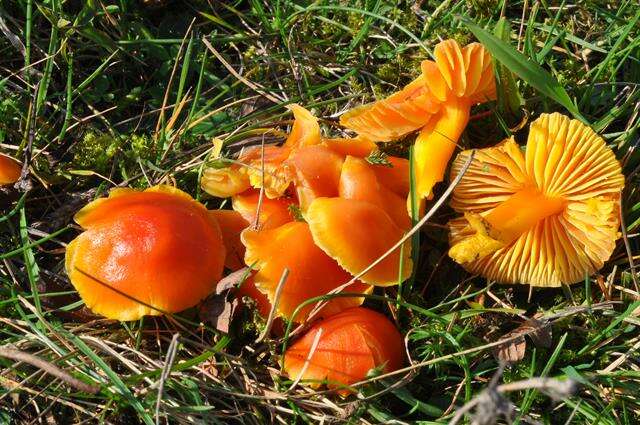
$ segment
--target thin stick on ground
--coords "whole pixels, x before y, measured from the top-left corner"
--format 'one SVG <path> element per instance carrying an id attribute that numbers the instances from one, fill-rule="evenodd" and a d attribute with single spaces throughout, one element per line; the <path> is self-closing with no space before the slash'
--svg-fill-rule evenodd
<path id="1" fill-rule="evenodd" d="M 4 347 L 0 347 L 0 357 L 7 358 L 15 361 L 29 364 L 59 379 L 75 389 L 92 394 L 97 394 L 100 390 L 99 386 L 88 384 L 72 376 L 68 373 L 51 363 L 31 354 L 15 349 Z"/>

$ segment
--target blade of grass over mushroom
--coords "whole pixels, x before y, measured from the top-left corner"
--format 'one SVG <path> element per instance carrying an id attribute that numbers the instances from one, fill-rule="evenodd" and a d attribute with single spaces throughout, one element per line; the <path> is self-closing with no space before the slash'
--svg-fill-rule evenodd
<path id="1" fill-rule="evenodd" d="M 459 18 L 491 53 L 494 58 L 533 87 L 568 110 L 574 117 L 586 123 L 587 122 L 569 96 L 566 90 L 559 84 L 557 80 L 538 64 L 525 56 L 509 44 L 503 41 L 479 26 L 465 18 Z"/>

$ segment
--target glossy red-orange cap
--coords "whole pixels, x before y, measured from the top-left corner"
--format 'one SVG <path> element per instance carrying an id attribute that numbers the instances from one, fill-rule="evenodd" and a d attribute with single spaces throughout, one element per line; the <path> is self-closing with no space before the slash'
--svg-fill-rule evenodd
<path id="1" fill-rule="evenodd" d="M 226 252 L 225 267 L 234 271 L 238 270 L 244 267 L 244 260 L 245 248 L 241 241 L 240 236 L 241 232 L 250 225 L 250 222 L 243 217 L 239 212 L 235 211 L 217 209 L 219 210 L 209 210 L 209 214 L 215 219 L 220 228 Z"/>
<path id="2" fill-rule="evenodd" d="M 338 196 L 338 189 L 343 160 L 343 156 L 337 153 L 328 147 L 323 145 L 317 145 L 313 146 L 307 146 L 296 150 L 291 156 L 288 162 L 291 171 L 295 174 L 294 181 L 300 207 L 303 213 L 313 200 L 319 197 L 327 197 Z"/>
<path id="3" fill-rule="evenodd" d="M 312 115 L 310 111 L 297 104 L 293 104 L 286 107 L 294 114 L 294 123 L 290 133 L 285 143 L 285 146 L 292 149 L 306 146 L 319 144 L 321 140 L 321 134 L 319 125 L 316 117 Z"/>
<path id="4" fill-rule="evenodd" d="M 620 193 L 624 185 L 624 177 L 619 163 L 602 138 L 585 125 L 560 114 L 543 114 L 531 124 L 525 152 L 511 139 L 496 147 L 479 150 L 472 163 L 453 193 L 452 207 L 466 215 L 450 222 L 450 255 L 467 269 L 502 283 L 520 283 L 535 286 L 558 286 L 577 282 L 601 268 L 613 251 L 618 234 Z M 454 176 L 459 172 L 469 153 L 464 151 L 453 164 Z"/>
<path id="5" fill-rule="evenodd" d="M 422 128 L 441 107 L 441 101 L 430 94 L 426 85 L 425 77 L 421 75 L 401 90 L 382 100 L 354 108 L 341 115 L 340 120 L 341 125 L 354 131 L 360 136 L 375 142 L 395 140 L 409 133 Z"/>
<path id="6" fill-rule="evenodd" d="M 337 198 L 317 198 L 310 205 L 305 215 L 315 243 L 341 266 L 355 277 L 390 249 L 404 236 L 406 229 L 400 228 L 384 210 L 371 202 L 353 199 Z M 361 277 L 362 281 L 371 285 L 386 286 L 395 285 L 407 279 L 412 274 L 411 246 L 409 240 L 401 248 L 396 249 L 382 261 Z"/>
<path id="7" fill-rule="evenodd" d="M 331 389 L 342 389 L 342 394 L 348 394 L 347 386 L 365 380 L 369 372 L 376 368 L 387 373 L 401 368 L 405 358 L 403 338 L 391 321 L 380 313 L 361 307 L 349 309 L 314 324 L 307 333 L 286 350 L 284 357 L 284 370 L 291 379 L 317 387 L 325 383 Z"/>
<path id="8" fill-rule="evenodd" d="M 0 185 L 12 184 L 18 181 L 21 175 L 21 167 L 19 163 L 11 157 L 1 154 L 0 155 Z"/>
<path id="9" fill-rule="evenodd" d="M 252 225 L 257 225 L 257 228 L 265 230 L 278 227 L 293 220 L 290 207 L 295 202 L 286 198 L 270 199 L 264 196 L 260 203 L 260 195 L 258 190 L 251 190 L 239 195 L 232 197 L 232 205 L 234 210 L 241 214 L 244 219 Z"/>
<path id="10" fill-rule="evenodd" d="M 118 189 L 111 191 L 109 197 L 93 201 L 76 214 L 75 221 L 86 230 L 67 246 L 65 267 L 71 281 L 85 303 L 94 313 L 122 321 L 137 320 L 143 316 L 177 312 L 193 306 L 212 292 L 221 277 L 226 253 L 220 228 L 204 206 L 194 200 L 187 194 L 173 187 L 161 185 L 140 192 L 130 189 Z"/>
<path id="11" fill-rule="evenodd" d="M 296 317 L 292 317 L 295 310 L 303 302 L 311 298 L 324 295 L 350 281 L 352 277 L 319 248 L 315 245 L 307 223 L 295 221 L 273 229 L 258 231 L 247 229 L 242 234 L 242 240 L 246 247 L 245 263 L 256 271 L 255 278 L 256 287 L 268 296 L 270 303 L 275 301 L 276 290 L 285 268 L 289 270 L 289 275 L 284 284 L 277 306 L 278 315 L 299 322 L 304 321 L 314 306 L 313 303 L 304 307 Z M 326 317 L 350 307 L 360 305 L 364 299 L 360 297 L 338 297 L 333 299 L 323 308 L 321 315 Z M 357 281 L 342 291 L 346 293 L 368 293 L 372 290 L 370 286 Z"/>

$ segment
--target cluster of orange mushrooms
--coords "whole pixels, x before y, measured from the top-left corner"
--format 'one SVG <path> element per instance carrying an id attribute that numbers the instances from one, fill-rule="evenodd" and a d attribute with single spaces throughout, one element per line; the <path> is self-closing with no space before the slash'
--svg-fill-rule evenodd
<path id="1" fill-rule="evenodd" d="M 496 99 L 492 59 L 482 45 L 474 43 L 462 48 L 451 39 L 436 45 L 433 59 L 422 62 L 420 77 L 389 98 L 345 112 L 339 122 L 358 135 L 353 138 L 324 138 L 316 117 L 298 104 L 289 107 L 295 119 L 285 144 L 248 147 L 228 166 L 205 168 L 201 182 L 203 190 L 216 197 L 231 198 L 232 210 L 209 210 L 180 190 L 164 184 L 141 191 L 120 188 L 112 190 L 107 198 L 94 200 L 77 213 L 74 220 L 86 230 L 67 246 L 66 269 L 71 281 L 88 307 L 97 314 L 124 321 L 185 310 L 212 293 L 225 270 L 234 271 L 247 267 L 252 271 L 238 287 L 237 295 L 253 297 L 262 316 L 271 313 L 297 323 L 314 320 L 312 327 L 284 353 L 284 370 L 293 380 L 342 389 L 365 378 L 374 367 L 386 372 L 400 368 L 405 357 L 403 339 L 393 323 L 383 315 L 360 306 L 375 286 L 397 285 L 412 276 L 411 243 L 397 244 L 412 227 L 411 215 L 420 215 L 436 184 L 443 180 L 450 160 L 469 119 L 471 106 Z M 451 207 L 461 215 L 450 221 L 450 256 L 468 271 L 502 283 L 553 286 L 574 283 L 597 271 L 610 256 L 618 236 L 620 196 L 624 181 L 619 163 L 602 138 L 580 122 L 556 113 L 543 115 L 531 124 L 526 147 L 509 138 L 495 147 L 478 150 L 452 194 Z M 383 155 L 384 161 L 374 161 L 380 142 L 392 142 L 417 131 L 412 165 L 404 158 Z M 450 167 L 452 180 L 462 171 L 472 152 L 463 150 Z M 410 169 L 415 173 L 412 199 Z M 5 183 L 10 171 L 0 174 Z"/>

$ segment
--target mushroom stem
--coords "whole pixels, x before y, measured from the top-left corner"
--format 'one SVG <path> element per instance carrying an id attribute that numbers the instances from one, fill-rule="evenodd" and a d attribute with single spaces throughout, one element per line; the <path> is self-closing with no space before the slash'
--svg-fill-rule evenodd
<path id="1" fill-rule="evenodd" d="M 490 212 L 485 218 L 490 226 L 489 234 L 494 238 L 499 240 L 505 244 L 509 244 L 518 238 L 521 234 L 534 227 L 537 223 L 550 216 L 556 215 L 564 210 L 566 203 L 564 199 L 555 197 L 546 196 L 542 192 L 535 188 L 525 188 L 513 195 Z"/>
<path id="2" fill-rule="evenodd" d="M 470 104 L 468 100 L 453 97 L 444 105 L 442 109 L 421 131 L 416 140 L 414 157 L 416 174 L 416 190 L 418 199 L 425 198 L 431 199 L 433 195 L 432 190 L 435 184 L 442 181 L 450 159 L 454 152 L 458 141 L 468 122 L 470 113 Z"/>
<path id="3" fill-rule="evenodd" d="M 486 216 L 468 212 L 465 216 L 470 226 L 476 233 L 472 236 L 451 247 L 449 254 L 453 259 L 460 263 L 470 262 L 489 255 L 513 242 L 524 233 L 546 218 L 561 213 L 566 205 L 565 199 L 554 197 L 548 197 L 536 188 L 524 188 L 514 194 L 495 208 Z"/>

